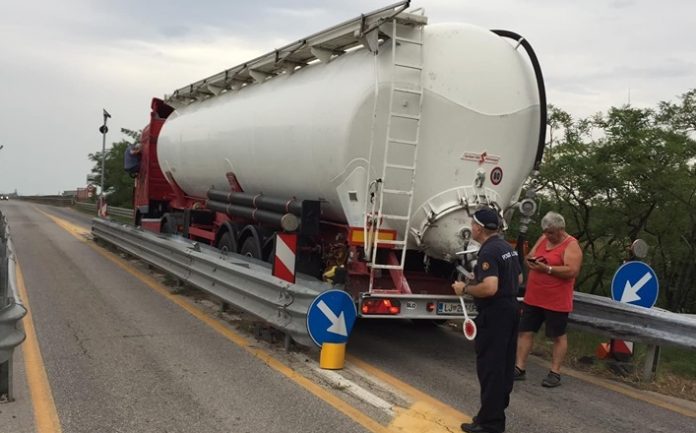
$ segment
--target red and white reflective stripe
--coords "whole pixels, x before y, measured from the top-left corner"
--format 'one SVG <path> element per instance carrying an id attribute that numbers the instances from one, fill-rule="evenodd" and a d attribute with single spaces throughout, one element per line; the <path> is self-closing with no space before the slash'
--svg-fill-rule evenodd
<path id="1" fill-rule="evenodd" d="M 633 342 L 618 339 L 614 339 L 612 348 L 614 353 L 630 355 L 634 354 L 633 353 Z"/>
<path id="2" fill-rule="evenodd" d="M 276 236 L 275 253 L 274 258 L 273 275 L 286 281 L 293 283 L 295 282 L 295 268 L 297 245 L 297 234 L 289 233 L 278 233 Z"/>

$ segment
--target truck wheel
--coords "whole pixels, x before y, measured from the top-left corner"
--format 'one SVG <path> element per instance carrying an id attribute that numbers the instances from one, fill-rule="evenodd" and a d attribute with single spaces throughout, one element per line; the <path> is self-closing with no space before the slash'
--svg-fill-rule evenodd
<path id="1" fill-rule="evenodd" d="M 222 236 L 218 242 L 217 248 L 225 254 L 230 253 L 237 253 L 237 243 L 232 233 L 226 231 Z"/>
<path id="2" fill-rule="evenodd" d="M 254 258 L 262 260 L 262 249 L 255 237 L 251 236 L 246 239 L 242 245 L 240 250 L 240 254 L 245 256 Z"/>

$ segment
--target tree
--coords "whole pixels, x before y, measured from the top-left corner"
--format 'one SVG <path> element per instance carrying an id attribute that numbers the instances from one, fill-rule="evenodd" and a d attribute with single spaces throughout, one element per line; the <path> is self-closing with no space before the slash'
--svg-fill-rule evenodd
<path id="1" fill-rule="evenodd" d="M 538 184 L 542 213 L 553 208 L 566 216 L 569 232 L 578 238 L 585 253 L 583 270 L 578 280 L 578 289 L 592 293 L 608 294 L 612 275 L 626 257 L 626 248 L 634 239 L 643 238 L 653 247 L 648 259 L 660 277 L 661 305 L 675 311 L 696 311 L 696 289 L 691 287 L 696 274 L 696 143 L 690 135 L 696 128 L 696 89 L 683 95 L 677 103 L 661 102 L 656 109 L 643 109 L 627 106 L 610 108 L 606 114 L 599 113 L 591 118 L 577 120 L 556 107 L 550 107 L 550 128 L 554 139 L 553 146 L 547 146 Z"/>
<path id="2" fill-rule="evenodd" d="M 138 140 L 141 133 L 126 129 L 122 129 L 122 133 L 130 137 L 134 142 L 125 139 L 118 142 L 112 143 L 112 146 L 106 150 L 104 187 L 107 198 L 107 203 L 112 206 L 123 207 L 131 207 L 133 194 L 134 180 L 124 169 L 124 154 L 132 144 Z M 89 159 L 95 163 L 91 171 L 95 179 L 101 181 L 101 164 L 102 152 L 97 152 L 88 154 Z"/>

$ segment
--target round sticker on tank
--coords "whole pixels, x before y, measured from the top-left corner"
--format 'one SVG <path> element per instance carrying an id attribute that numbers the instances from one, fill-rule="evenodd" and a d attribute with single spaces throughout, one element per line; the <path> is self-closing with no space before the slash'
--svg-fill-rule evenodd
<path id="1" fill-rule="evenodd" d="M 501 167 L 496 167 L 491 170 L 490 175 L 490 179 L 492 184 L 495 185 L 499 185 L 502 180 L 503 176 L 503 172 Z"/>

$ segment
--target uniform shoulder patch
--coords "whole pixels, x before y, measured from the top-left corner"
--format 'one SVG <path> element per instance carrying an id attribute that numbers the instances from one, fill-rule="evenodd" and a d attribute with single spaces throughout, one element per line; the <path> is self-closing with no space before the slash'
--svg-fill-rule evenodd
<path id="1" fill-rule="evenodd" d="M 490 268 L 490 264 L 487 262 L 483 262 L 481 266 L 484 271 L 486 271 Z"/>

